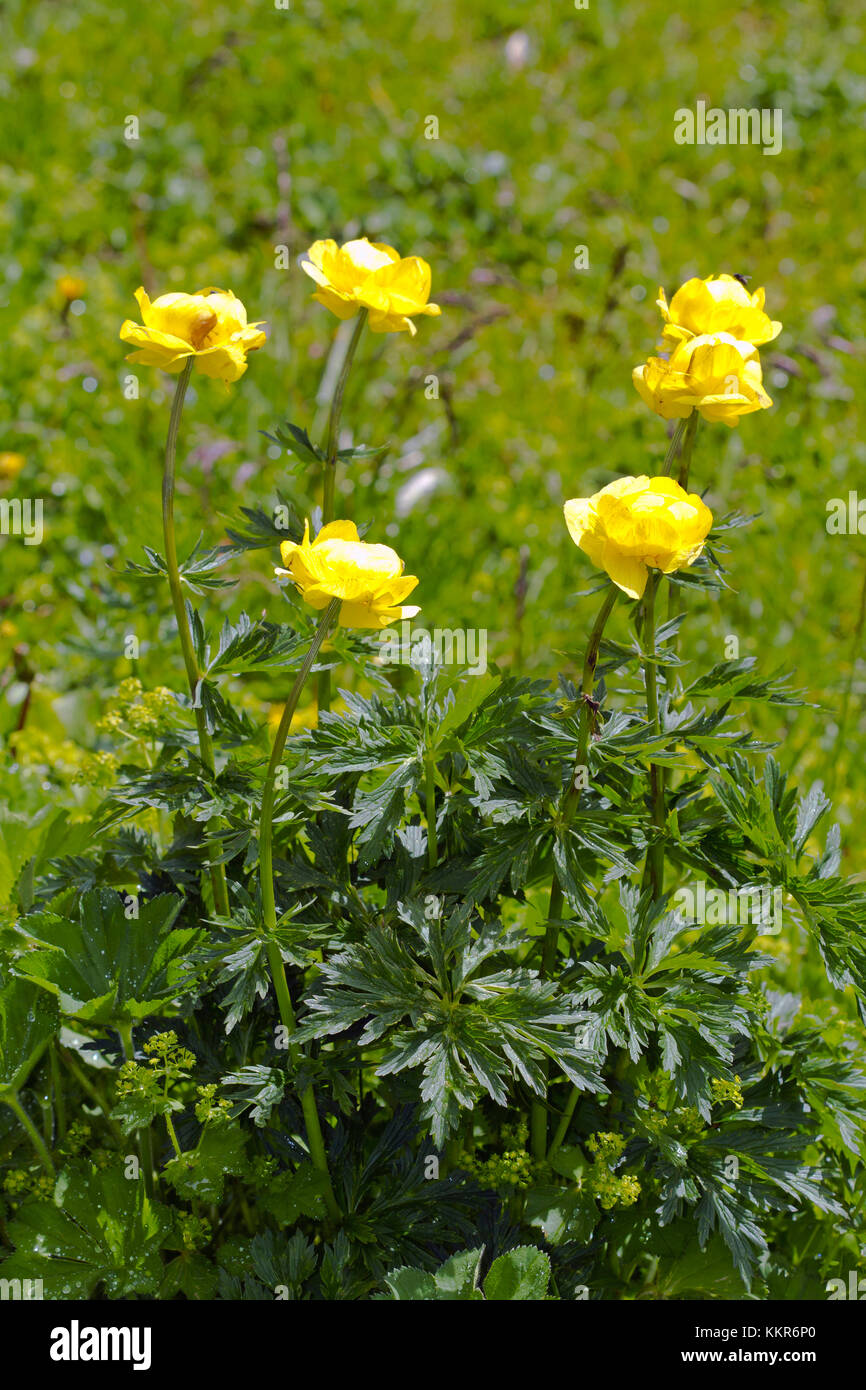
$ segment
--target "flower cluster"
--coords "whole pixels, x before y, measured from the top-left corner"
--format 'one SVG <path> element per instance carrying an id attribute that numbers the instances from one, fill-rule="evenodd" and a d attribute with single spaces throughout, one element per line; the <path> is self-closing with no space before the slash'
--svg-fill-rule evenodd
<path id="1" fill-rule="evenodd" d="M 772 402 L 764 390 L 758 346 L 774 339 L 781 330 L 781 324 L 770 319 L 764 311 L 764 289 L 750 294 L 740 279 L 727 274 L 702 280 L 696 277 L 683 284 L 668 303 L 663 289 L 659 290 L 658 304 L 663 318 L 662 347 L 669 350 L 669 357 L 653 356 L 633 371 L 633 384 L 650 408 L 665 419 L 686 418 L 696 410 L 704 419 L 735 427 L 741 416 L 771 406 Z"/>
<path id="2" fill-rule="evenodd" d="M 495 1191 L 525 1189 L 531 1187 L 536 1175 L 536 1166 L 526 1149 L 513 1149 L 496 1154 L 485 1160 L 479 1159 L 465 1153 L 460 1154 L 459 1166 L 471 1174 L 481 1187 Z"/>
<path id="3" fill-rule="evenodd" d="M 595 1162 L 589 1178 L 590 1189 L 604 1210 L 609 1210 L 616 1206 L 626 1207 L 635 1204 L 641 1192 L 641 1185 L 636 1177 L 626 1174 L 618 1177 L 612 1170 L 621 1157 L 625 1147 L 622 1137 L 610 1132 L 600 1132 L 590 1136 L 586 1146 L 595 1156 Z"/>
<path id="4" fill-rule="evenodd" d="M 720 1105 L 729 1104 L 738 1110 L 742 1108 L 744 1099 L 741 1087 L 741 1079 L 736 1074 L 731 1081 L 721 1078 L 716 1078 L 711 1081 L 710 1086 L 712 1097 L 712 1103 Z"/>

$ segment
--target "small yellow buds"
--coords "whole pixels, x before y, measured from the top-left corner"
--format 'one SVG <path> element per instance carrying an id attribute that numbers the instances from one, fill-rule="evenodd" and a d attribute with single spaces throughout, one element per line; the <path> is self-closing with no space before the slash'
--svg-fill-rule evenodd
<path id="1" fill-rule="evenodd" d="M 732 1080 L 717 1078 L 713 1079 L 710 1084 L 713 1105 L 731 1104 L 737 1110 L 742 1108 L 744 1098 L 742 1093 L 740 1076 L 735 1075 Z"/>
<path id="2" fill-rule="evenodd" d="M 194 294 L 168 293 L 151 302 L 144 288 L 138 288 L 135 296 L 139 304 L 143 326 L 126 319 L 120 330 L 120 338 L 137 349 L 127 360 L 178 374 L 192 357 L 196 370 L 227 385 L 239 379 L 247 369 L 247 354 L 262 347 L 267 339 L 258 323 L 248 324 L 245 306 L 230 291 L 208 288 Z"/>
<path id="3" fill-rule="evenodd" d="M 418 315 L 437 316 L 442 312 L 437 304 L 428 302 L 431 288 L 430 264 L 418 257 L 401 258 L 392 247 L 362 238 L 338 246 L 334 240 L 321 240 L 313 243 L 302 262 L 302 268 L 319 286 L 313 297 L 327 307 L 340 319 L 349 319 L 361 308 L 368 309 L 370 330 L 379 333 L 407 331 L 413 335 L 417 332 L 411 316 Z"/>
<path id="4" fill-rule="evenodd" d="M 277 575 L 291 578 L 305 602 L 315 609 L 322 610 L 335 598 L 342 600 L 337 626 L 362 629 L 381 629 L 404 618 L 414 617 L 420 610 L 415 606 L 402 606 L 402 601 L 417 586 L 418 578 L 403 575 L 404 563 L 390 546 L 363 543 L 353 522 L 336 520 L 323 527 L 311 543 L 307 520 L 302 543 L 282 542 L 281 553 L 286 569 L 276 569 Z"/>
<path id="5" fill-rule="evenodd" d="M 697 494 L 687 494 L 676 482 L 665 476 L 651 478 L 644 476 L 618 479 L 589 498 L 568 500 L 564 506 L 565 519 L 571 537 L 597 567 L 604 570 L 616 585 L 632 598 L 641 598 L 644 592 L 649 566 L 668 574 L 690 565 L 699 557 L 712 524 L 712 514 Z"/>

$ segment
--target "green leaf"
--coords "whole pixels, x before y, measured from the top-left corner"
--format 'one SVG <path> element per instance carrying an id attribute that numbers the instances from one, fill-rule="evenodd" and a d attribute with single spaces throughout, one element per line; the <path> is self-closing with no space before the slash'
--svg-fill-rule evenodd
<path id="1" fill-rule="evenodd" d="M 199 929 L 172 929 L 183 903 L 180 897 L 164 894 L 142 905 L 139 916 L 127 919 L 120 896 L 106 889 L 94 889 L 81 896 L 77 920 L 42 913 L 32 914 L 20 919 L 17 929 L 31 948 L 16 961 L 16 970 L 58 997 L 64 1014 L 105 1024 L 129 1023 L 170 1010 L 176 998 L 190 988 L 192 981 L 184 974 L 184 962 L 191 946 L 202 934 Z"/>
<path id="2" fill-rule="evenodd" d="M 210 1300 L 214 1298 L 218 1281 L 218 1271 L 210 1260 L 201 1253 L 190 1251 L 183 1251 L 165 1266 L 165 1272 L 159 1292 L 159 1297 L 164 1300 L 173 1298 L 179 1293 L 192 1300 Z"/>
<path id="3" fill-rule="evenodd" d="M 393 1271 L 386 1276 L 385 1282 L 396 1300 L 431 1301 L 439 1299 L 439 1295 L 435 1278 L 431 1273 L 407 1266 Z"/>
<path id="4" fill-rule="evenodd" d="M 485 1299 L 495 1301 L 545 1301 L 551 1270 L 549 1257 L 535 1247 L 520 1246 L 497 1258 L 491 1266 L 483 1285 Z"/>
<path id="5" fill-rule="evenodd" d="M 23 1086 L 59 1025 L 59 1012 L 57 1001 L 40 988 L 21 978 L 11 978 L 0 991 L 0 1094 L 4 1090 L 16 1092 Z"/>
<path id="6" fill-rule="evenodd" d="M 435 1281 L 438 1299 L 448 1301 L 456 1300 L 471 1301 L 481 1300 L 483 1296 L 478 1285 L 478 1278 L 483 1248 L 479 1248 L 456 1254 L 444 1262 L 435 1275 Z"/>
<path id="7" fill-rule="evenodd" d="M 3 1278 L 41 1279 L 46 1299 L 89 1299 L 99 1287 L 111 1299 L 155 1296 L 163 1274 L 160 1250 L 172 1228 L 171 1215 L 163 1205 L 147 1197 L 142 1182 L 127 1180 L 119 1166 L 101 1171 L 75 1161 L 66 1167 L 57 1180 L 53 1201 L 25 1204 L 9 1227 L 9 1237 L 16 1250 L 0 1267 Z"/>
<path id="8" fill-rule="evenodd" d="M 222 1198 L 226 1177 L 242 1175 L 246 1171 L 245 1135 L 239 1126 L 226 1123 L 218 1123 L 206 1126 L 196 1147 L 169 1161 L 163 1171 L 165 1178 L 182 1198 L 189 1200 L 196 1198 L 206 1202 L 216 1202 Z"/>

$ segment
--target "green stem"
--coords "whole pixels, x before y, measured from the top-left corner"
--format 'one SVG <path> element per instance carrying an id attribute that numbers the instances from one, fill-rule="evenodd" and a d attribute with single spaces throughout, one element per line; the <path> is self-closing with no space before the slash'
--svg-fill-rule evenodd
<path id="1" fill-rule="evenodd" d="M 686 427 L 681 431 L 682 443 L 677 481 L 683 490 L 687 490 L 695 440 L 699 424 L 699 417 L 697 411 L 693 411 L 686 421 L 681 421 L 680 425 Z M 680 606 L 680 592 L 678 584 L 670 583 L 669 588 L 667 621 L 671 621 L 678 615 Z M 672 647 L 675 653 L 678 646 L 677 636 L 672 638 Z M 663 769 L 663 779 L 667 774 Z"/>
<path id="2" fill-rule="evenodd" d="M 438 850 L 436 816 L 435 787 L 435 761 L 429 756 L 426 765 L 425 799 L 428 841 L 428 863 L 431 870 L 438 865 Z"/>
<path id="3" fill-rule="evenodd" d="M 844 751 L 844 742 L 855 673 L 866 617 L 866 570 L 865 568 L 860 593 L 858 616 L 853 636 L 849 668 L 844 690 L 837 734 L 833 746 L 828 784 L 828 795 L 832 796 L 834 791 L 839 768 L 840 758 Z"/>
<path id="4" fill-rule="evenodd" d="M 38 1156 L 44 1167 L 51 1177 L 55 1177 L 55 1168 L 48 1149 L 38 1131 L 19 1100 L 17 1092 L 11 1090 L 4 1093 L 1 1098 L 11 1108 L 28 1135 Z"/>
<path id="5" fill-rule="evenodd" d="M 575 1109 L 580 1095 L 578 1088 L 573 1087 L 548 1152 L 548 1160 L 558 1150 L 564 1141 Z"/>
<path id="6" fill-rule="evenodd" d="M 682 435 L 682 446 L 680 452 L 680 463 L 677 480 L 681 488 L 687 490 L 695 439 L 700 421 L 699 413 L 695 409 L 685 422 L 685 428 Z"/>
<path id="7" fill-rule="evenodd" d="M 592 719 L 591 702 L 600 647 L 606 623 L 617 601 L 620 591 L 615 585 L 609 586 L 591 632 L 585 650 L 580 690 L 581 698 L 577 751 L 574 769 L 568 785 L 561 796 L 558 819 L 560 825 L 567 825 L 578 809 L 581 789 L 578 783 L 578 772 L 586 767 Z M 558 940 L 565 896 L 554 868 L 547 914 L 547 924 L 542 949 L 541 971 L 546 978 L 552 975 L 556 964 Z M 530 1121 L 532 1155 L 538 1161 L 545 1159 L 547 1135 L 547 1113 L 545 1101 L 539 1097 L 532 1102 Z M 542 1066 L 546 1076 L 548 1064 L 544 1060 Z"/>
<path id="8" fill-rule="evenodd" d="M 661 470 L 661 475 L 669 476 L 673 463 L 679 452 L 686 421 L 686 418 L 678 420 L 668 446 Z"/>
<path id="9" fill-rule="evenodd" d="M 335 519 L 336 477 L 339 442 L 339 430 L 345 390 L 349 375 L 368 317 L 368 309 L 362 308 L 358 314 L 336 384 L 329 411 L 327 439 L 322 471 L 322 525 L 326 525 Z M 326 670 L 319 673 L 317 685 L 317 701 L 319 712 L 330 710 L 330 671 Z"/>
<path id="10" fill-rule="evenodd" d="M 656 649 L 655 600 L 660 580 L 660 573 L 653 571 L 648 578 L 644 602 L 644 618 L 643 641 L 645 655 L 644 668 L 647 714 L 647 720 L 652 732 L 657 735 L 660 731 L 657 678 Z M 664 867 L 664 848 L 662 839 L 665 823 L 665 793 L 663 771 L 657 764 L 650 763 L 650 792 L 653 821 L 658 833 L 650 843 L 647 853 L 644 878 L 644 883 L 649 885 L 655 898 L 661 897 L 663 889 Z"/>
<path id="11" fill-rule="evenodd" d="M 101 1110 L 111 1133 L 119 1147 L 123 1148 L 124 1138 L 119 1127 L 110 1115 L 110 1107 L 105 1098 L 89 1079 L 74 1059 L 72 1054 L 69 1050 L 60 1048 L 60 1057 L 69 1070 L 79 1086 Z"/>
<path id="12" fill-rule="evenodd" d="M 57 1127 L 58 1138 L 62 1142 L 65 1137 L 67 1129 L 66 1109 L 61 1077 L 58 1053 L 58 1042 L 53 1038 L 49 1046 L 49 1054 L 53 1096 Z"/>
<path id="13" fill-rule="evenodd" d="M 145 1192 L 148 1197 L 154 1196 L 154 1173 L 153 1150 L 150 1125 L 138 1131 L 138 1140 L 139 1158 Z M 114 1025 L 120 1039 L 125 1061 L 134 1061 L 134 1044 L 132 1024 L 128 1022 L 116 1021 Z"/>
<path id="14" fill-rule="evenodd" d="M 175 1128 L 170 1114 L 166 1112 L 165 1117 L 166 1127 L 169 1138 L 177 1158 L 182 1158 L 182 1151 L 180 1147 Z"/>
<path id="15" fill-rule="evenodd" d="M 263 918 L 267 941 L 267 954 L 281 1020 L 290 1039 L 297 1027 L 281 953 L 275 935 L 277 924 L 273 872 L 272 827 L 277 769 L 280 763 L 293 716 L 305 684 L 322 644 L 338 614 L 341 602 L 335 598 L 323 613 L 310 646 L 293 685 L 276 734 L 265 778 L 259 832 L 259 871 Z M 328 1179 L 324 1198 L 331 1218 L 338 1219 L 340 1215 L 332 1187 L 313 1086 L 306 1086 L 300 1095 L 312 1163 Z M 297 1064 L 297 1047 L 290 1045 L 290 1058 Z"/>
<path id="16" fill-rule="evenodd" d="M 199 703 L 198 688 L 201 676 L 194 650 L 182 588 L 177 556 L 174 515 L 176 447 L 184 400 L 189 382 L 192 363 L 191 357 L 178 377 L 166 441 L 162 493 L 162 510 L 165 556 L 169 585 L 194 712 L 201 761 L 212 775 L 215 769 L 214 751 L 204 712 Z M 229 904 L 225 867 L 222 863 L 211 863 L 210 874 L 216 911 L 221 916 L 229 916 Z M 209 834 L 213 834 L 214 820 L 207 827 Z"/>

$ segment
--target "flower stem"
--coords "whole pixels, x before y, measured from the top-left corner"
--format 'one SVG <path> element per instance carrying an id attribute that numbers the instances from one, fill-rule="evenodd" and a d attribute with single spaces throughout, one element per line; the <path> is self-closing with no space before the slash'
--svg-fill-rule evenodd
<path id="1" fill-rule="evenodd" d="M 568 1128 L 580 1095 L 578 1088 L 573 1087 L 547 1154 L 548 1159 L 552 1157 L 562 1145 L 567 1134 Z"/>
<path id="2" fill-rule="evenodd" d="M 192 363 L 191 357 L 179 375 L 173 400 L 166 442 L 162 492 L 162 508 L 165 556 L 171 597 L 194 711 L 201 761 L 212 775 L 215 769 L 214 753 L 204 711 L 199 704 L 198 689 L 201 676 L 195 654 L 182 589 L 177 556 L 174 516 L 176 446 L 184 400 L 189 382 Z M 225 869 L 223 863 L 211 863 L 210 873 L 215 909 L 220 916 L 229 916 L 229 903 Z M 209 833 L 213 832 L 214 820 L 207 827 Z"/>
<path id="3" fill-rule="evenodd" d="M 166 1113 L 164 1118 L 168 1135 L 174 1151 L 177 1158 L 182 1158 L 182 1151 L 179 1144 L 175 1127 L 170 1114 Z"/>
<path id="4" fill-rule="evenodd" d="M 61 1077 L 58 1050 L 58 1044 L 56 1039 L 52 1039 L 49 1045 L 49 1055 L 51 1075 L 52 1093 L 56 1118 L 58 1139 L 62 1142 L 65 1138 L 67 1130 L 66 1109 Z"/>
<path id="5" fill-rule="evenodd" d="M 138 1131 L 139 1161 L 143 1179 L 145 1193 L 147 1197 L 154 1197 L 154 1164 L 151 1128 L 149 1124 Z M 117 1020 L 113 1025 L 120 1039 L 124 1057 L 127 1062 L 134 1062 L 134 1044 L 132 1023 Z"/>
<path id="6" fill-rule="evenodd" d="M 2 1093 L 2 1098 L 9 1106 L 27 1133 L 39 1158 L 50 1177 L 55 1177 L 55 1169 L 48 1148 L 19 1100 L 17 1092 L 10 1090 Z"/>
<path id="7" fill-rule="evenodd" d="M 700 420 L 699 413 L 695 409 L 684 423 L 685 427 L 682 434 L 682 443 L 680 451 L 680 461 L 677 480 L 680 487 L 687 491 L 690 470 L 695 440 Z"/>
<path id="8" fill-rule="evenodd" d="M 647 714 L 647 720 L 653 733 L 657 735 L 660 731 L 658 697 L 656 653 L 655 599 L 661 576 L 659 572 L 653 571 L 648 578 L 644 602 L 644 620 L 643 641 L 645 652 L 644 668 Z M 645 866 L 644 883 L 649 884 L 655 898 L 661 897 L 663 889 L 664 867 L 664 848 L 661 836 L 665 825 L 665 794 L 663 770 L 658 764 L 650 763 L 650 790 L 653 820 L 658 834 L 649 845 Z"/>
<path id="9" fill-rule="evenodd" d="M 432 756 L 427 759 L 426 768 L 425 796 L 428 846 L 428 865 L 432 869 L 438 865 L 438 851 L 436 817 L 435 786 L 435 763 Z"/>
<path id="10" fill-rule="evenodd" d="M 339 442 L 339 430 L 345 390 L 351 368 L 368 316 L 368 309 L 362 308 L 358 313 L 353 332 L 347 347 L 330 405 L 326 446 L 322 470 L 322 522 L 325 526 L 335 518 L 336 477 Z M 326 670 L 319 673 L 317 685 L 317 703 L 319 711 L 330 709 L 330 671 Z"/>
<path id="11" fill-rule="evenodd" d="M 566 826 L 579 807 L 581 789 L 578 779 L 579 772 L 586 766 L 591 728 L 591 703 L 601 641 L 606 623 L 617 601 L 620 591 L 616 586 L 610 585 L 595 621 L 585 649 L 580 689 L 581 699 L 577 751 L 574 769 L 568 785 L 561 796 L 559 808 L 559 823 Z M 541 971 L 546 978 L 552 975 L 556 964 L 557 946 L 564 903 L 564 894 L 555 868 L 551 884 L 547 918 L 548 922 L 542 949 Z M 538 1161 L 545 1159 L 547 1135 L 547 1114 L 545 1102 L 539 1098 L 532 1101 L 530 1122 L 532 1155 Z M 543 1061 L 541 1065 L 547 1073 L 547 1064 Z"/>
<path id="12" fill-rule="evenodd" d="M 324 611 L 286 703 L 275 738 L 265 778 L 259 832 L 259 871 L 263 918 L 267 939 L 267 954 L 281 1020 L 290 1039 L 296 1031 L 297 1025 L 285 974 L 283 959 L 275 936 L 277 924 L 273 874 L 272 823 L 275 795 L 276 776 L 292 720 L 305 684 L 323 642 L 339 611 L 341 601 L 334 599 Z M 339 1220 L 340 1213 L 332 1187 L 313 1087 L 308 1084 L 300 1094 L 300 1098 L 311 1158 L 314 1166 L 326 1179 L 325 1201 L 330 1217 Z M 290 1058 L 296 1065 L 298 1058 L 297 1047 L 290 1044 Z"/>
<path id="13" fill-rule="evenodd" d="M 696 410 L 684 421 L 679 424 L 685 427 L 682 433 L 682 443 L 679 455 L 680 459 L 677 481 L 683 489 L 687 491 L 695 440 L 700 418 Z M 679 587 L 672 582 L 669 587 L 668 606 L 668 622 L 672 621 L 679 613 L 680 598 Z M 675 635 L 671 644 L 676 652 L 677 640 Z"/>
<path id="14" fill-rule="evenodd" d="M 866 568 L 864 572 L 860 593 L 858 615 L 853 635 L 849 668 L 844 689 L 837 733 L 833 746 L 827 791 L 828 795 L 832 797 L 835 787 L 841 757 L 844 751 L 844 743 L 850 703 L 857 663 L 866 617 Z"/>
<path id="15" fill-rule="evenodd" d="M 59 1054 L 64 1064 L 69 1070 L 81 1089 L 89 1096 L 92 1101 L 102 1112 L 109 1130 L 119 1148 L 123 1147 L 124 1137 L 119 1127 L 111 1116 L 110 1107 L 104 1096 L 86 1075 L 73 1056 L 69 1049 L 59 1048 Z"/>

